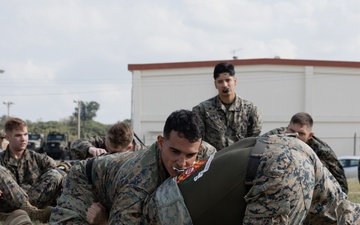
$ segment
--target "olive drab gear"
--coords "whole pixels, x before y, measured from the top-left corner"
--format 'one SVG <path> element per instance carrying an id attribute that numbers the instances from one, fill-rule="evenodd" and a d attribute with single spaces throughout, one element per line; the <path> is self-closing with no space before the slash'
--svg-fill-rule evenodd
<path id="1" fill-rule="evenodd" d="M 9 214 L 6 218 L 3 224 L 4 225 L 32 225 L 31 218 L 30 220 L 28 213 L 23 210 L 19 209 L 14 211 L 11 213 L 7 213 Z M 0 213 L 0 218 L 1 216 L 2 213 Z M 1 218 L 0 220 L 2 220 Z"/>
<path id="2" fill-rule="evenodd" d="M 47 207 L 43 209 L 39 209 L 31 204 L 31 203 L 27 201 L 19 208 L 23 210 L 28 214 L 32 221 L 33 220 L 38 220 L 41 222 L 48 222 L 53 208 L 52 206 L 47 206 Z"/>

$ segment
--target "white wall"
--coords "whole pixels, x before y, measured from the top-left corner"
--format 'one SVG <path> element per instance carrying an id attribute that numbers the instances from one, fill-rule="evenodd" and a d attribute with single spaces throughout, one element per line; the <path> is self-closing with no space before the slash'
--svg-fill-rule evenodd
<path id="1" fill-rule="evenodd" d="M 360 94 L 360 68 L 329 67 L 286 65 L 243 65 L 235 67 L 237 80 L 236 93 L 240 96 L 253 102 L 262 111 L 263 121 L 263 133 L 274 128 L 287 125 L 292 115 L 301 111 L 307 112 L 313 117 L 315 122 L 313 130 L 317 136 L 329 144 L 334 150 L 338 156 L 347 155 L 353 155 L 354 149 L 354 135 L 357 133 L 356 154 L 360 156 L 360 105 L 358 101 Z M 148 145 L 155 141 L 157 135 L 161 134 L 164 123 L 168 115 L 173 111 L 180 109 L 190 109 L 198 103 L 216 95 L 217 91 L 214 86 L 212 73 L 214 66 L 208 67 L 171 69 L 133 70 L 133 78 L 132 121 L 135 132 Z"/>

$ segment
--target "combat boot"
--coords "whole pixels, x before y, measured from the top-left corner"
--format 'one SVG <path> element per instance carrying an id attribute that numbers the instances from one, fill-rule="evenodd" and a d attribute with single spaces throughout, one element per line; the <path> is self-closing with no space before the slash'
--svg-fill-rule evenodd
<path id="1" fill-rule="evenodd" d="M 44 223 L 48 222 L 53 208 L 52 206 L 47 206 L 47 207 L 43 209 L 39 209 L 31 204 L 31 203 L 27 201 L 19 208 L 22 209 L 27 212 L 31 220 L 39 220 L 39 221 Z"/>
<path id="2" fill-rule="evenodd" d="M 9 214 L 9 215 L 4 222 L 3 225 L 32 225 L 32 223 L 28 215 L 24 210 L 18 209 Z"/>

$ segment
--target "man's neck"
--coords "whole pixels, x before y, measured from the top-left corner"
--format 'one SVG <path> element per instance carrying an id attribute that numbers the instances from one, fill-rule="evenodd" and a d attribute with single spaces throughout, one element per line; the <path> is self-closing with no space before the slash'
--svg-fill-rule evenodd
<path id="1" fill-rule="evenodd" d="M 12 150 L 11 149 L 10 147 L 9 149 L 11 156 L 12 156 L 16 159 L 17 159 L 21 158 L 25 150 L 16 151 Z"/>
<path id="2" fill-rule="evenodd" d="M 232 95 L 223 96 L 225 95 L 219 95 L 219 97 L 222 103 L 226 104 L 230 104 L 234 102 L 236 95 L 234 94 L 230 94 Z"/>

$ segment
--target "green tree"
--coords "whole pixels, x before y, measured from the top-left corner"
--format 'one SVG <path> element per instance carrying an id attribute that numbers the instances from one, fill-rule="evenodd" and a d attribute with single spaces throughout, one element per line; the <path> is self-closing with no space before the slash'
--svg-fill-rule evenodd
<path id="1" fill-rule="evenodd" d="M 81 121 L 93 121 L 93 120 L 96 116 L 96 114 L 100 107 L 100 104 L 94 101 L 88 102 L 86 102 L 80 101 L 80 117 Z M 78 118 L 78 114 L 79 110 L 77 106 L 73 115 L 76 118 Z"/>

